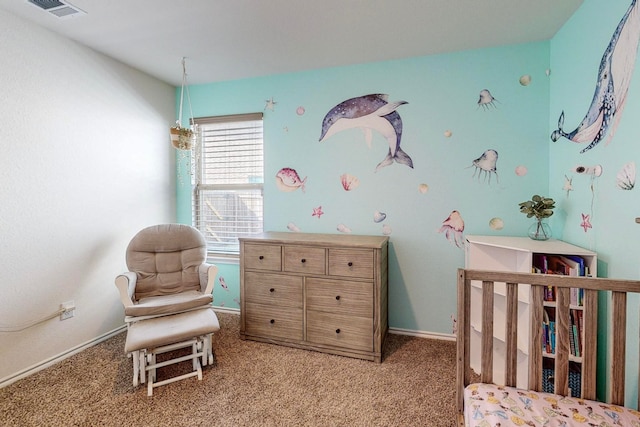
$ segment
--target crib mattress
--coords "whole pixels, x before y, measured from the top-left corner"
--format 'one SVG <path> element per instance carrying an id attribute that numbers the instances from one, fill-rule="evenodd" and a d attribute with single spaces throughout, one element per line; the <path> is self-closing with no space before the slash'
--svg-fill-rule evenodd
<path id="1" fill-rule="evenodd" d="M 466 426 L 470 427 L 523 426 L 543 426 L 547 427 L 564 426 L 621 426 L 640 427 L 640 412 L 619 406 L 588 400 L 520 389 L 490 384 L 475 383 L 466 387 L 464 395 L 465 418 Z"/>

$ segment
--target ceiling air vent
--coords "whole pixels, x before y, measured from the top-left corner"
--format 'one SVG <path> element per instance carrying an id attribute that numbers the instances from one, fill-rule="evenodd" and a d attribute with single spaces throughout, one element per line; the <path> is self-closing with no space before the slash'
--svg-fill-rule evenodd
<path id="1" fill-rule="evenodd" d="M 27 2 L 32 4 L 60 18 L 64 18 L 74 16 L 87 13 L 76 7 L 65 1 L 53 0 L 27 0 Z"/>

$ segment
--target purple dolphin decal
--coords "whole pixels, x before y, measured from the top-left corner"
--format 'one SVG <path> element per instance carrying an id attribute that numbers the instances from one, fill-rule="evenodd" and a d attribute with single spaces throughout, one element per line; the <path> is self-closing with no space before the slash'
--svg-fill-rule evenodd
<path id="1" fill-rule="evenodd" d="M 359 128 L 363 130 L 367 144 L 371 147 L 372 130 L 377 131 L 387 139 L 389 146 L 389 151 L 385 159 L 377 165 L 376 171 L 395 162 L 414 168 L 412 160 L 400 147 L 402 132 L 402 120 L 396 110 L 399 106 L 407 103 L 406 101 L 388 102 L 388 94 L 372 94 L 349 99 L 337 105 L 330 110 L 323 119 L 321 135 L 319 141 L 322 142 L 331 136 L 341 131 L 353 128 Z"/>
<path id="2" fill-rule="evenodd" d="M 590 143 L 587 147 L 581 150 L 581 154 L 588 151 L 600 142 L 610 129 L 607 145 L 614 135 L 626 102 L 627 94 L 636 59 L 638 44 L 640 40 L 640 15 L 637 3 L 633 0 L 627 11 L 617 27 L 607 48 L 604 53 L 599 67 L 598 80 L 590 107 L 584 118 L 577 128 L 571 132 L 567 133 L 563 131 L 564 117 L 564 110 L 560 115 L 558 123 L 558 129 L 551 134 L 551 139 L 556 142 L 561 136 L 577 143 Z"/>

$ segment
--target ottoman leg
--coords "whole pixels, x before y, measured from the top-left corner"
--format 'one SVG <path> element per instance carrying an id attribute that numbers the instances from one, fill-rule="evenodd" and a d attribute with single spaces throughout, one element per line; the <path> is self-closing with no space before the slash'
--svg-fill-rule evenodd
<path id="1" fill-rule="evenodd" d="M 136 387 L 139 385 L 140 373 L 140 366 L 139 351 L 134 351 L 132 355 L 133 363 L 133 386 Z"/>

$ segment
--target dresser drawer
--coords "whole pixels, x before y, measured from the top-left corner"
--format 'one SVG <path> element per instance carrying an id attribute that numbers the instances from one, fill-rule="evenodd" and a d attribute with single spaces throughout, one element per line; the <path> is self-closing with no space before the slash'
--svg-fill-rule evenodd
<path id="1" fill-rule="evenodd" d="M 275 307 L 247 302 L 245 305 L 245 334 L 271 338 L 277 338 L 289 340 L 303 340 L 303 318 L 302 309 L 294 308 L 287 308 Z"/>
<path id="2" fill-rule="evenodd" d="M 353 316 L 332 314 L 308 309 L 307 314 L 307 341 L 314 343 L 353 349 L 356 350 L 369 351 L 373 351 L 373 322 L 371 318 L 366 318 Z"/>
<path id="3" fill-rule="evenodd" d="M 302 292 L 302 286 L 303 278 L 299 276 L 289 276 L 269 273 L 249 272 L 245 272 L 244 281 L 245 279 L 244 295 L 245 301 L 249 302 L 274 306 L 291 307 L 302 308 L 303 303 Z"/>
<path id="4" fill-rule="evenodd" d="M 284 247 L 284 271 L 307 274 L 325 274 L 325 248 L 311 247 L 288 245 Z"/>
<path id="5" fill-rule="evenodd" d="M 342 281 L 333 279 L 317 278 L 306 278 L 306 304 L 308 309 L 312 310 L 372 318 L 374 301 L 373 294 L 373 282 Z"/>
<path id="6" fill-rule="evenodd" d="M 244 252 L 242 258 L 244 264 L 244 268 L 249 269 L 276 271 L 281 271 L 282 262 L 281 261 L 281 246 L 277 245 L 254 244 L 250 243 L 244 243 Z"/>
<path id="7" fill-rule="evenodd" d="M 374 254 L 372 250 L 368 249 L 329 249 L 329 270 L 328 274 L 334 276 L 341 276 L 362 278 L 373 279 L 374 265 Z"/>

